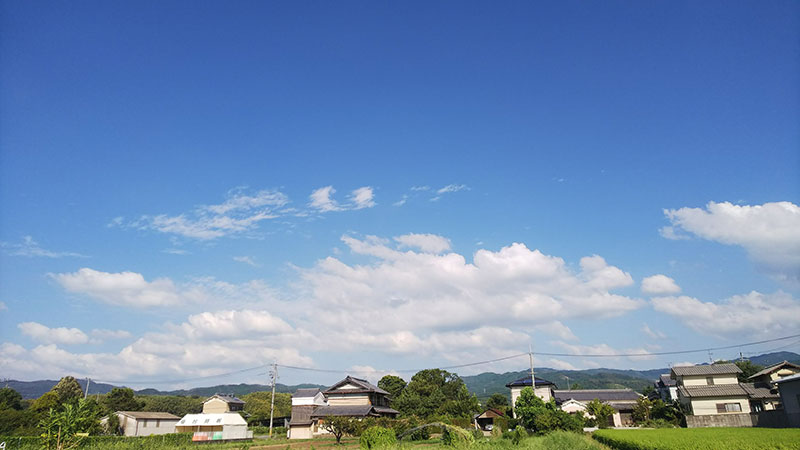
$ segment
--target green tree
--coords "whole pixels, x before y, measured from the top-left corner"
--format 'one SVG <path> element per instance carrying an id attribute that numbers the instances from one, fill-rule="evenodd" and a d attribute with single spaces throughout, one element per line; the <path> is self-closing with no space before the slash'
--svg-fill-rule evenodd
<path id="1" fill-rule="evenodd" d="M 85 399 L 80 399 L 76 402 L 65 403 L 62 410 L 58 411 L 51 409 L 40 423 L 41 435 L 45 449 L 63 450 L 77 448 L 80 444 L 81 437 L 78 433 L 91 433 L 97 426 L 98 420 L 95 409 L 96 405 Z"/>
<path id="2" fill-rule="evenodd" d="M 271 392 L 263 391 L 258 391 L 242 396 L 241 399 L 245 402 L 244 411 L 249 415 L 247 419 L 249 424 L 255 424 L 268 423 L 270 415 L 271 405 Z M 291 394 L 285 393 L 276 393 L 275 400 L 275 404 L 274 417 L 285 417 L 291 415 Z"/>
<path id="3" fill-rule="evenodd" d="M 506 414 L 509 405 L 509 401 L 508 397 L 502 394 L 498 393 L 493 393 L 489 398 L 486 403 L 486 407 L 495 409 L 500 411 Z"/>
<path id="4" fill-rule="evenodd" d="M 750 360 L 740 360 L 733 363 L 743 372 L 737 375 L 739 382 L 747 382 L 749 377 L 760 371 L 764 369 L 764 366 L 752 363 Z"/>
<path id="5" fill-rule="evenodd" d="M 133 390 L 129 388 L 123 388 L 115 387 L 107 394 L 102 401 L 103 405 L 109 413 L 120 411 L 140 411 L 144 405 L 143 403 L 135 398 L 135 394 Z"/>
<path id="6" fill-rule="evenodd" d="M 45 413 L 51 409 L 59 409 L 60 406 L 58 394 L 52 390 L 47 392 L 33 402 L 30 409 L 40 413 Z"/>
<path id="7" fill-rule="evenodd" d="M 59 404 L 64 405 L 64 404 L 76 402 L 83 397 L 83 392 L 77 380 L 73 376 L 68 376 L 63 378 L 50 390 L 57 394 Z"/>
<path id="8" fill-rule="evenodd" d="M 112 412 L 106 417 L 108 417 L 103 430 L 104 434 L 109 435 L 122 435 L 123 431 L 120 422 L 119 417 L 116 413 Z"/>
<path id="9" fill-rule="evenodd" d="M 647 397 L 641 397 L 637 399 L 636 404 L 633 409 L 632 413 L 632 417 L 635 423 L 640 424 L 645 422 L 651 419 L 651 415 L 652 403 Z"/>
<path id="10" fill-rule="evenodd" d="M 609 425 L 609 420 L 616 411 L 609 405 L 601 402 L 596 398 L 587 404 L 587 412 L 595 417 L 595 420 L 598 428 L 607 428 Z"/>
<path id="11" fill-rule="evenodd" d="M 403 379 L 397 376 L 391 375 L 386 375 L 380 379 L 377 386 L 385 391 L 389 392 L 392 402 L 397 399 L 398 399 L 402 392 L 405 388 L 407 384 Z"/>
<path id="12" fill-rule="evenodd" d="M 415 374 L 393 405 L 405 416 L 413 415 L 424 418 L 436 415 L 447 415 L 453 417 L 470 417 L 479 410 L 479 403 L 476 397 L 469 393 L 463 381 L 458 375 L 439 369 L 426 369 Z"/>
<path id="13" fill-rule="evenodd" d="M 167 396 L 140 396 L 136 398 L 144 404 L 142 410 L 156 412 L 167 412 L 182 417 L 188 414 L 194 414 L 202 412 L 202 408 L 203 398 L 195 396 L 185 396 L 169 395 Z"/>
<path id="14" fill-rule="evenodd" d="M 22 395 L 14 389 L 7 387 L 3 387 L 5 388 L 0 388 L 0 410 L 6 410 L 11 409 L 18 410 L 22 410 Z"/>
<path id="15" fill-rule="evenodd" d="M 649 397 L 650 395 L 651 394 L 655 392 L 655 389 L 653 385 L 647 385 L 641 390 L 641 394 L 645 396 L 645 397 Z"/>
<path id="16" fill-rule="evenodd" d="M 358 425 L 354 419 L 350 417 L 338 416 L 326 416 L 320 425 L 324 429 L 335 436 L 337 445 L 339 444 L 343 435 L 350 435 L 355 433 L 359 429 Z"/>
<path id="17" fill-rule="evenodd" d="M 576 432 L 581 430 L 583 426 L 583 416 L 577 414 L 573 415 L 561 410 L 552 399 L 548 402 L 544 402 L 541 398 L 535 395 L 532 388 L 527 387 L 522 389 L 515 405 L 516 416 L 524 427 L 537 433 L 542 434 L 557 430 L 574 431 Z"/>

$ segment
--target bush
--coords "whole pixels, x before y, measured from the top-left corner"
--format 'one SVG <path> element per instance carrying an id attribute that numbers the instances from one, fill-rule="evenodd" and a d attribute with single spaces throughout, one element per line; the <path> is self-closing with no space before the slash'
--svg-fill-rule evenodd
<path id="1" fill-rule="evenodd" d="M 526 430 L 521 426 L 517 426 L 514 430 L 510 430 L 503 433 L 502 438 L 510 440 L 514 445 L 518 445 L 521 441 L 529 436 Z"/>
<path id="2" fill-rule="evenodd" d="M 442 435 L 442 445 L 456 447 L 466 446 L 472 444 L 475 440 L 472 434 L 466 430 L 455 427 L 449 426 L 444 428 Z"/>
<path id="3" fill-rule="evenodd" d="M 377 449 L 390 447 L 396 444 L 397 440 L 394 431 L 380 426 L 373 426 L 362 432 L 359 442 L 361 448 L 370 449 Z"/>
<path id="4" fill-rule="evenodd" d="M 641 427 L 646 428 L 675 428 L 676 426 L 675 424 L 669 421 L 662 419 L 651 419 L 645 421 L 640 424 Z"/>
<path id="5" fill-rule="evenodd" d="M 501 432 L 510 429 L 509 424 L 509 419 L 508 419 L 504 417 L 496 417 L 493 421 L 493 429 L 497 429 L 499 428 Z"/>

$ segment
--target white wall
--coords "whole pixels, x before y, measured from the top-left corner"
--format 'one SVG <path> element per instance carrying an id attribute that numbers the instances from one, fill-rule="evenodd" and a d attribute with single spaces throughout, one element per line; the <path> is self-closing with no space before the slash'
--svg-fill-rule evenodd
<path id="1" fill-rule="evenodd" d="M 718 413 L 716 405 L 719 403 L 739 403 L 742 411 L 732 412 L 730 413 L 749 413 L 750 411 L 749 401 L 747 397 L 720 397 L 718 398 L 691 399 L 692 410 L 694 415 L 707 415 L 728 414 L 726 413 Z"/>
<path id="2" fill-rule="evenodd" d="M 686 376 L 681 379 L 684 386 L 703 386 L 708 385 L 707 380 L 707 376 Z M 713 378 L 714 385 L 729 384 L 737 384 L 738 380 L 735 374 L 733 375 L 718 375 L 708 376 Z"/>

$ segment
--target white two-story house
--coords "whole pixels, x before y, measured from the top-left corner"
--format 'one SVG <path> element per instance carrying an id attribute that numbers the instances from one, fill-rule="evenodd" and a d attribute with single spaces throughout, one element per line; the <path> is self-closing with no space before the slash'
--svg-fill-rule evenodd
<path id="1" fill-rule="evenodd" d="M 748 394 L 738 381 L 737 376 L 741 371 L 735 364 L 728 363 L 673 367 L 670 374 L 671 378 L 676 380 L 678 391 L 678 401 L 687 406 L 692 415 L 738 414 L 751 412 Z"/>

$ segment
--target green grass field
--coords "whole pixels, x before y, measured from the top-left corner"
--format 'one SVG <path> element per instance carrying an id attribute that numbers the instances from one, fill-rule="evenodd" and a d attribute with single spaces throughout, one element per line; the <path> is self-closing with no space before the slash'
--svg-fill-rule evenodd
<path id="1" fill-rule="evenodd" d="M 689 429 L 677 428 L 672 429 L 612 430 L 598 430 L 593 435 L 594 439 L 617 450 L 752 450 L 779 450 L 800 449 L 800 429 L 738 428 L 699 428 Z"/>

